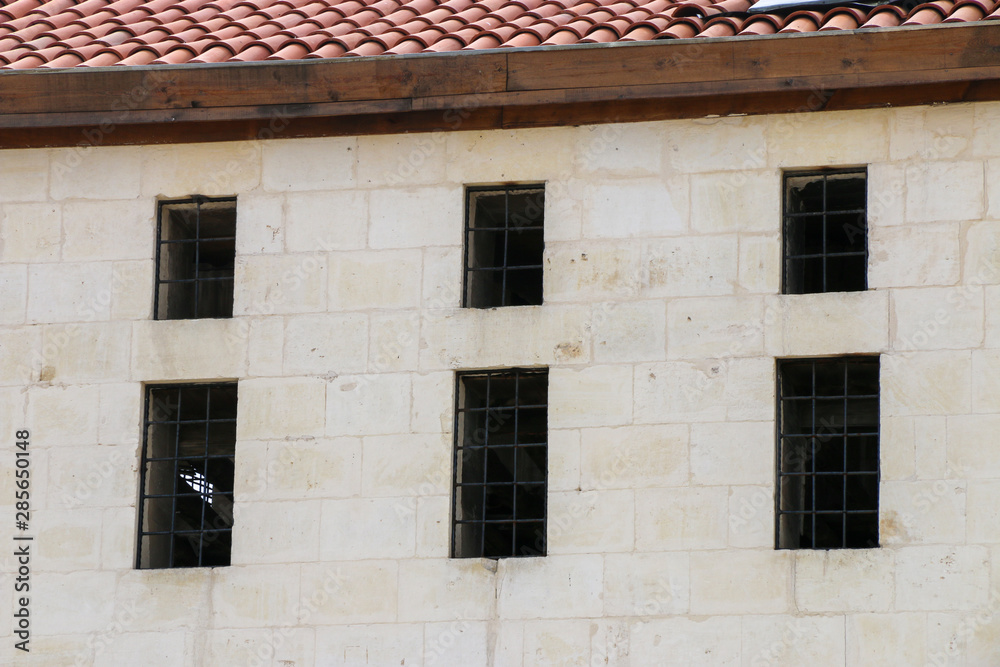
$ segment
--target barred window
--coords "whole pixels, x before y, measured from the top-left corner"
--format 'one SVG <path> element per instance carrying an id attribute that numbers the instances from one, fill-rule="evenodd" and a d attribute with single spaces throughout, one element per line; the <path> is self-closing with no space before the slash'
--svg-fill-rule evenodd
<path id="1" fill-rule="evenodd" d="M 878 546 L 879 448 L 879 359 L 875 357 L 847 357 L 838 359 L 786 360 L 778 361 L 778 439 L 777 548 L 808 548 L 812 549 L 869 548 Z"/>
<path id="2" fill-rule="evenodd" d="M 485 308 L 517 305 L 538 305 L 542 304 L 544 189 L 542 185 L 467 188 L 465 239 L 465 270 L 464 307 Z"/>
<path id="3" fill-rule="evenodd" d="M 148 386 L 146 390 L 143 455 L 141 468 L 137 568 L 164 568 L 226 565 L 230 563 L 236 430 L 237 383 L 229 382 L 209 384 L 182 384 Z"/>
<path id="4" fill-rule="evenodd" d="M 210 198 L 198 196 L 186 200 L 160 201 L 158 215 L 158 238 L 156 258 L 156 288 L 154 298 L 154 319 L 232 318 L 234 287 L 236 198 Z"/>
<path id="5" fill-rule="evenodd" d="M 507 370 L 458 373 L 457 379 L 452 556 L 461 558 L 478 557 L 492 558 L 546 555 L 547 427 L 547 369 L 511 369 Z"/>
<path id="6" fill-rule="evenodd" d="M 783 293 L 797 294 L 867 290 L 866 169 L 787 172 L 784 179 L 784 248 Z"/>

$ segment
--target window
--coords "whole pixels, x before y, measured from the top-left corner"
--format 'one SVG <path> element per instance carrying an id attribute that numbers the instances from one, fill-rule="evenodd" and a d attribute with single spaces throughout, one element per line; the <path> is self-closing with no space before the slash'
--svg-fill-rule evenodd
<path id="1" fill-rule="evenodd" d="M 464 307 L 485 308 L 517 305 L 541 305 L 543 297 L 542 281 L 544 190 L 542 185 L 484 188 L 471 188 L 467 189 L 465 238 L 466 248 L 464 298 Z"/>
<path id="2" fill-rule="evenodd" d="M 784 180 L 784 250 L 783 293 L 790 294 L 855 291 L 867 290 L 866 170 L 860 169 L 786 173 Z"/>
<path id="3" fill-rule="evenodd" d="M 509 370 L 460 373 L 457 377 L 456 433 L 452 556 L 462 558 L 486 557 L 544 556 L 546 547 L 547 432 L 547 370 L 513 369 Z"/>
<path id="4" fill-rule="evenodd" d="M 236 211 L 236 198 L 208 198 L 199 196 L 184 200 L 160 201 L 158 215 L 157 272 L 154 311 L 156 319 L 227 318 L 232 316 L 233 306 Z"/>
<path id="5" fill-rule="evenodd" d="M 877 357 L 849 357 L 840 359 L 788 360 L 778 361 L 778 449 L 777 548 L 808 548 L 813 549 L 868 548 L 878 546 L 879 442 L 879 361 Z"/>
<path id="6" fill-rule="evenodd" d="M 237 383 L 230 382 L 211 384 L 160 385 L 147 387 L 140 487 L 138 568 L 164 568 L 226 565 L 230 563 L 236 430 Z"/>

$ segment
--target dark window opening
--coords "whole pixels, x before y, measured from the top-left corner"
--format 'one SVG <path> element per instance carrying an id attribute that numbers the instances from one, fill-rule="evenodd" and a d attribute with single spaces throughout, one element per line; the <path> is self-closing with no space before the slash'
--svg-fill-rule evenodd
<path id="1" fill-rule="evenodd" d="M 784 180 L 784 248 L 783 293 L 790 294 L 854 291 L 865 291 L 867 285 L 866 170 L 842 170 L 832 171 L 787 173 Z"/>
<path id="2" fill-rule="evenodd" d="M 139 544 L 136 567 L 142 569 L 230 565 L 233 518 L 233 492 L 236 431 L 237 383 L 148 386 L 146 396 L 139 515 Z"/>
<path id="3" fill-rule="evenodd" d="M 158 216 L 157 273 L 154 309 L 155 319 L 232 318 L 233 307 L 236 213 L 236 198 L 215 198 L 195 197 L 186 200 L 160 202 Z"/>
<path id="4" fill-rule="evenodd" d="M 787 360 L 778 362 L 777 548 L 841 549 L 879 547 L 878 507 L 879 481 L 879 358 L 852 357 L 839 359 Z"/>
<path id="5" fill-rule="evenodd" d="M 481 308 L 542 304 L 544 188 L 540 186 L 473 188 L 467 189 L 465 240 L 466 249 L 464 303 L 466 307 Z"/>
<path id="6" fill-rule="evenodd" d="M 459 373 L 456 384 L 456 432 L 452 556 L 457 558 L 544 556 L 546 551 L 547 455 L 547 370 L 513 369 L 499 371 Z"/>

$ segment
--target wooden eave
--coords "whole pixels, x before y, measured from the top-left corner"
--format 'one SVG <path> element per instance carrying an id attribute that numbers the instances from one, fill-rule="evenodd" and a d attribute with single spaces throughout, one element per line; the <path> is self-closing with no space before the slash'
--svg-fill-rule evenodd
<path id="1" fill-rule="evenodd" d="M 199 65 L 56 69 L 0 72 L 0 148 L 195 142 L 280 137 L 351 135 L 443 130 L 483 130 L 769 113 L 804 112 L 992 100 L 1000 100 L 1000 20 L 950 25 L 747 37 L 678 40 L 335 59 Z"/>

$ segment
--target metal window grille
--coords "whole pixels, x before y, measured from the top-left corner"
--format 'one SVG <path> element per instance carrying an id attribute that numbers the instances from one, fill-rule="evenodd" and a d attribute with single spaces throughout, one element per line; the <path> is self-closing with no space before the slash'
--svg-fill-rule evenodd
<path id="1" fill-rule="evenodd" d="M 229 382 L 209 384 L 182 384 L 147 386 L 145 401 L 144 440 L 141 470 L 139 514 L 139 546 L 136 559 L 137 569 L 228 565 L 230 561 L 236 428 L 237 383 Z"/>
<path id="2" fill-rule="evenodd" d="M 779 360 L 778 365 L 777 461 L 776 548 L 809 548 L 813 549 L 870 548 L 878 546 L 879 443 L 879 359 L 875 357 L 851 357 L 837 359 Z"/>
<path id="3" fill-rule="evenodd" d="M 468 188 L 466 202 L 464 307 L 486 308 L 516 305 L 538 305 L 542 304 L 544 187 L 539 185 L 502 187 Z"/>
<path id="4" fill-rule="evenodd" d="M 867 290 L 866 169 L 852 169 L 786 173 L 784 179 L 784 234 L 783 294 L 795 294 Z"/>
<path id="5" fill-rule="evenodd" d="M 210 198 L 198 196 L 182 200 L 160 201 L 158 208 L 156 267 L 156 288 L 154 296 L 154 313 L 156 319 L 231 318 L 233 308 L 236 212 L 236 198 Z"/>
<path id="6" fill-rule="evenodd" d="M 457 377 L 456 396 L 453 526 L 452 556 L 496 558 L 522 556 L 544 556 L 546 549 L 547 432 L 547 369 L 512 369 L 508 370 L 459 373 Z"/>

